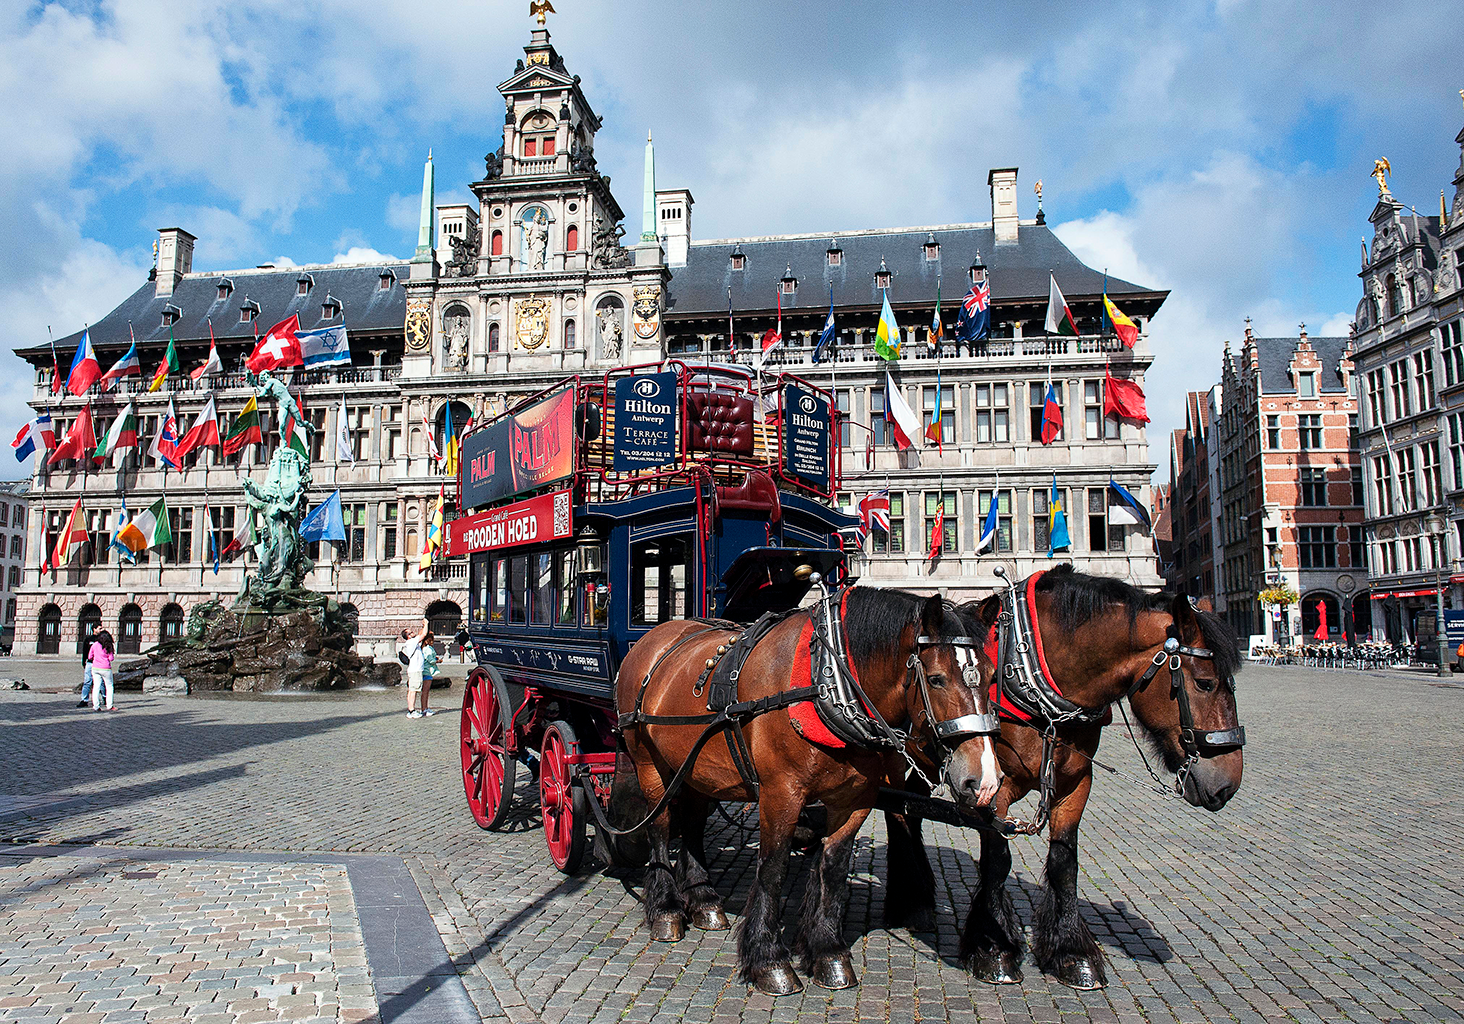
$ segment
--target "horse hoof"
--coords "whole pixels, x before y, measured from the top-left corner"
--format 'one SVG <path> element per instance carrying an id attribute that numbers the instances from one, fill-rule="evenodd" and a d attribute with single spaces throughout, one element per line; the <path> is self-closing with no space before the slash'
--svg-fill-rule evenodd
<path id="1" fill-rule="evenodd" d="M 722 908 L 718 906 L 708 906 L 706 907 L 694 908 L 691 912 L 691 924 L 696 928 L 707 931 L 716 931 L 729 930 L 729 922 Z"/>
<path id="2" fill-rule="evenodd" d="M 978 980 L 995 985 L 1018 984 L 1023 981 L 1020 954 L 1012 951 L 987 950 L 972 954 L 967 961 L 969 970 Z"/>
<path id="3" fill-rule="evenodd" d="M 1106 987 L 1106 979 L 1100 966 L 1092 961 L 1084 958 L 1067 958 L 1058 963 L 1053 975 L 1065 985 L 1078 990 L 1094 990 Z"/>
<path id="4" fill-rule="evenodd" d="M 684 937 L 686 922 L 684 915 L 675 913 L 658 915 L 651 921 L 650 928 L 651 937 L 654 941 L 673 942 L 678 941 Z"/>
<path id="5" fill-rule="evenodd" d="M 781 964 L 758 971 L 753 980 L 754 987 L 760 992 L 775 996 L 796 994 L 803 990 L 803 986 L 791 965 Z"/>
<path id="6" fill-rule="evenodd" d="M 814 964 L 809 979 L 822 988 L 834 990 L 857 987 L 858 979 L 853 967 L 851 955 L 847 952 L 833 956 L 820 957 Z"/>

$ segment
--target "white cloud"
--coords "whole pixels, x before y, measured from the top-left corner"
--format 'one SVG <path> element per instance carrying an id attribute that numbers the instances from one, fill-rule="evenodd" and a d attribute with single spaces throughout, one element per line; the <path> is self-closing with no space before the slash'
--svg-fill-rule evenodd
<path id="1" fill-rule="evenodd" d="M 342 253 L 337 253 L 331 262 L 335 264 L 357 264 L 368 263 L 372 264 L 395 261 L 397 257 L 382 253 L 372 248 L 366 247 L 354 246 Z"/>
<path id="2" fill-rule="evenodd" d="M 387 197 L 385 218 L 387 225 L 404 233 L 418 231 L 420 224 L 421 196 L 397 193 Z"/>

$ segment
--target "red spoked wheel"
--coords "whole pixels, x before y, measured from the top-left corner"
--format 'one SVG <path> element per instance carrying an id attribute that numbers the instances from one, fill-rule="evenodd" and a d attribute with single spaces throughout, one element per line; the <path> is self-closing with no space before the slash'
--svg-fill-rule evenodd
<path id="1" fill-rule="evenodd" d="M 465 791 L 470 811 L 476 823 L 483 829 L 496 829 L 501 825 L 512 803 L 517 763 L 509 751 L 507 728 L 512 711 L 506 684 L 490 673 L 476 670 L 470 674 L 465 687 L 460 721 L 461 759 Z"/>
<path id="2" fill-rule="evenodd" d="M 558 869 L 567 874 L 576 874 L 583 860 L 589 811 L 587 794 L 574 778 L 567 757 L 579 753 L 579 744 L 571 726 L 562 720 L 553 722 L 545 729 L 541 753 L 540 774 L 541 805 L 546 842 L 552 860 Z"/>

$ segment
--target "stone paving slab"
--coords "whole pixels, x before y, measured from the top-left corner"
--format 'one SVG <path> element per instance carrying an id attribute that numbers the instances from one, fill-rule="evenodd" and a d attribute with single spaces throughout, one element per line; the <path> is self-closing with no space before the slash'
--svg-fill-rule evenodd
<path id="1" fill-rule="evenodd" d="M 517 795 L 524 806 L 506 833 L 481 833 L 465 811 L 457 762 L 456 715 L 407 722 L 394 692 L 265 699 L 162 699 L 129 695 L 116 716 L 72 712 L 63 695 L 0 692 L 0 839 L 259 851 L 335 851 L 330 856 L 390 855 L 406 866 L 466 994 L 484 1021 L 918 1021 L 1448 1021 L 1464 1019 L 1464 799 L 1458 786 L 1464 764 L 1464 691 L 1417 675 L 1251 667 L 1240 676 L 1240 706 L 1249 737 L 1244 786 L 1217 816 L 1100 775 L 1080 839 L 1082 911 L 1110 959 L 1109 989 L 1077 994 L 1028 968 L 1025 984 L 997 989 L 976 983 L 952 960 L 980 852 L 974 832 L 928 825 L 938 879 L 938 919 L 932 934 L 882 930 L 884 838 L 879 818 L 859 836 L 847 926 L 863 983 L 857 990 L 770 1000 L 735 981 L 730 934 L 694 932 L 676 945 L 648 942 L 636 898 L 640 881 L 591 870 L 566 879 L 548 861 L 525 773 Z M 713 881 L 735 915 L 745 898 L 757 837 L 718 821 L 712 829 Z M 1014 843 L 1013 899 L 1026 922 L 1042 875 L 1043 843 Z M 445 998 L 421 963 L 412 973 L 376 979 L 383 1017 L 394 997 Z M 356 906 L 388 908 L 409 894 L 401 878 L 354 885 Z M 1108 733 L 1101 756 L 1130 771 L 1143 769 L 1117 729 Z M 795 857 L 784 921 L 793 923 L 806 865 Z M 434 691 L 437 707 L 461 697 Z"/>

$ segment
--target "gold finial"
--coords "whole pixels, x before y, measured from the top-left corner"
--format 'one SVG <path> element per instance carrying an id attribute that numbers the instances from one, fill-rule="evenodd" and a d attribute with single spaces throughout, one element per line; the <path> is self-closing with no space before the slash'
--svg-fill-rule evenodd
<path id="1" fill-rule="evenodd" d="M 1464 102 L 1464 90 L 1460 90 L 1459 93 L 1462 102 L 1463 100 Z"/>
<path id="2" fill-rule="evenodd" d="M 648 130 L 647 142 L 652 144 L 652 134 L 650 130 Z"/>
<path id="3" fill-rule="evenodd" d="M 159 242 L 155 239 L 152 244 L 152 253 L 154 265 L 155 267 L 158 261 L 159 247 Z"/>
<path id="4" fill-rule="evenodd" d="M 546 26 L 546 14 L 557 13 L 549 0 L 530 0 L 529 7 L 531 16 L 535 17 L 540 26 Z"/>
<path id="5" fill-rule="evenodd" d="M 1043 192 L 1043 183 L 1041 179 L 1038 179 L 1034 185 L 1034 191 L 1040 202 Z"/>
<path id="6" fill-rule="evenodd" d="M 1388 187 L 1386 177 L 1391 171 L 1390 162 L 1385 158 L 1376 159 L 1372 175 L 1378 182 L 1380 196 L 1387 196 L 1391 194 Z"/>

